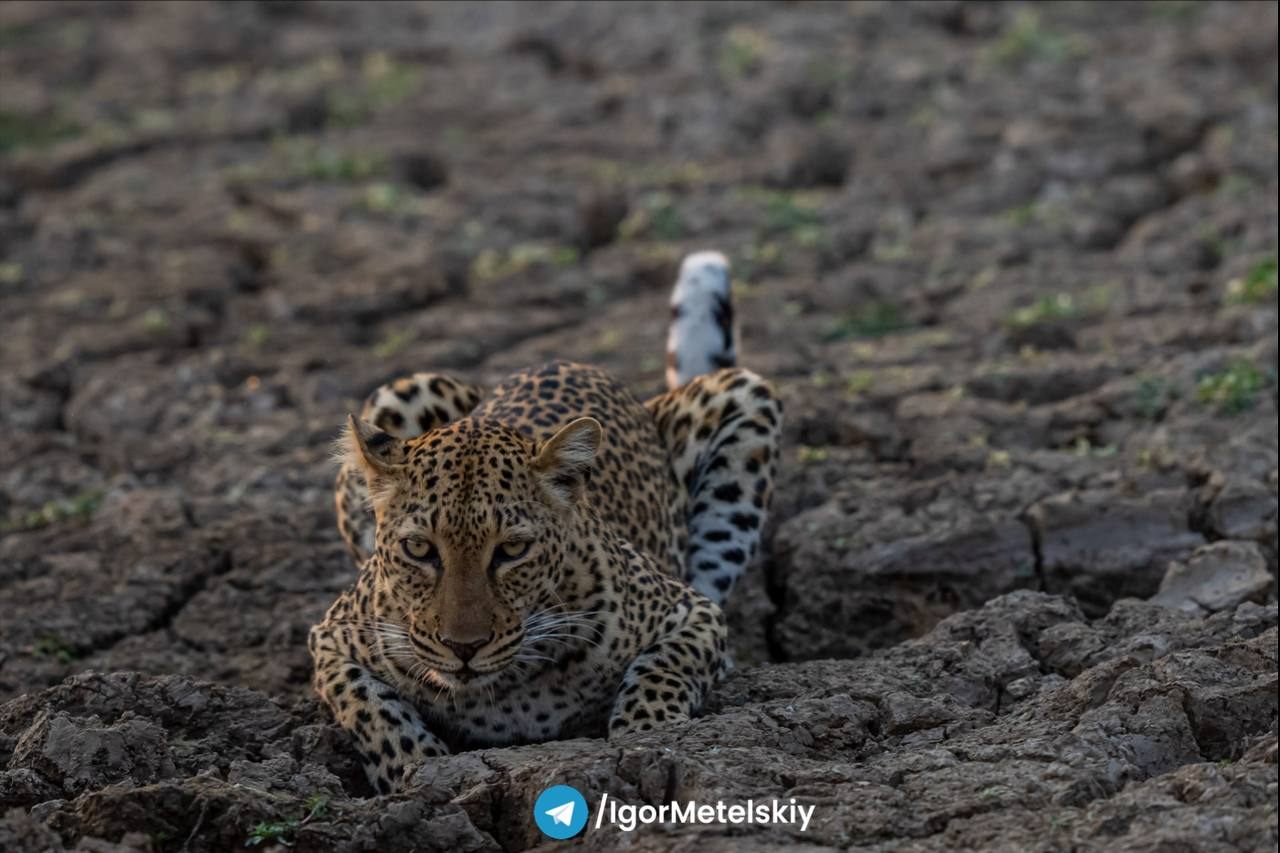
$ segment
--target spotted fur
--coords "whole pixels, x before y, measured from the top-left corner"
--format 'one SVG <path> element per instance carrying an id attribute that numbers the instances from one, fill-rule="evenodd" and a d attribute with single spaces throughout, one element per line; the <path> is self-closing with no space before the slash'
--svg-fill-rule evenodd
<path id="1" fill-rule="evenodd" d="M 462 748 L 644 730 L 696 714 L 725 660 L 725 623 L 719 606 L 756 550 L 771 495 L 781 410 L 772 386 L 748 371 L 732 368 L 701 376 L 643 404 L 602 370 L 558 361 L 514 375 L 485 396 L 476 387 L 435 374 L 419 374 L 378 389 L 344 435 L 338 493 L 340 527 L 362 565 L 357 579 L 310 634 L 316 688 L 359 747 L 371 784 L 383 794 L 398 789 L 409 770 L 435 755 Z"/>
<path id="2" fill-rule="evenodd" d="M 367 397 L 361 412 L 360 419 L 397 438 L 408 439 L 461 418 L 475 407 L 483 395 L 481 388 L 438 373 L 418 373 L 381 386 Z M 340 468 L 335 488 L 338 527 L 354 559 L 360 565 L 373 553 L 374 525 L 370 523 L 365 486 L 355 466 L 344 465 Z"/>

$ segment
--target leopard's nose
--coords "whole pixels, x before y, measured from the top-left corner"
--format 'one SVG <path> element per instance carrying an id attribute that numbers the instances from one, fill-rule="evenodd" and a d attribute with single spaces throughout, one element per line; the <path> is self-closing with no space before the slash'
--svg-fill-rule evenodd
<path id="1" fill-rule="evenodd" d="M 487 639 L 473 642 L 459 642 L 446 638 L 441 637 L 441 643 L 451 650 L 458 658 L 464 664 L 470 661 L 475 655 L 488 641 Z"/>

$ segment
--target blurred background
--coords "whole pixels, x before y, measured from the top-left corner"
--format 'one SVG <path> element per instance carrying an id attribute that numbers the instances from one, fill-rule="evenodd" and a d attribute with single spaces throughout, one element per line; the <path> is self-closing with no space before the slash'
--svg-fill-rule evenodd
<path id="1" fill-rule="evenodd" d="M 603 363 L 645 394 L 660 388 L 668 291 L 683 253 L 716 247 L 733 259 L 744 364 L 777 380 L 787 405 L 786 452 L 768 551 L 733 605 L 738 663 L 854 656 L 923 632 L 944 616 L 1018 587 L 1072 593 L 1095 616 L 1124 594 L 1203 607 L 1165 578 L 1240 578 L 1227 599 L 1274 600 L 1276 492 L 1277 21 L 1275 3 L 1054 3 L 482 4 L 227 2 L 7 2 L 0 12 L 0 700 L 90 669 L 185 673 L 297 697 L 309 691 L 305 632 L 355 572 L 333 526 L 329 445 L 344 417 L 373 386 L 399 373 L 432 368 L 483 381 L 552 355 Z"/>

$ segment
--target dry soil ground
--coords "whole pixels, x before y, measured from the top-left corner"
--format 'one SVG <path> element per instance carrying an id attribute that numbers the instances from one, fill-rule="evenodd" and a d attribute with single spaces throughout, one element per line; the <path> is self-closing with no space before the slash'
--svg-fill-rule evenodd
<path id="1" fill-rule="evenodd" d="M 528 815 L 534 795 L 553 780 L 635 801 L 789 796 L 819 805 L 811 829 L 670 828 L 633 837 L 605 828 L 575 842 L 589 848 L 724 851 L 793 844 L 858 849 L 1268 849 L 1277 846 L 1276 487 L 1277 16 L 1275 3 L 625 5 L 621 4 L 3 3 L 0 16 L 0 701 L 0 849 L 217 850 L 286 842 L 306 850 L 519 850 L 541 843 Z M 414 793 L 370 800 L 343 739 L 309 695 L 305 632 L 354 573 L 333 526 L 329 445 L 343 416 L 370 387 L 400 372 L 441 368 L 482 380 L 551 355 L 601 362 L 645 392 L 660 386 L 667 289 L 684 251 L 721 248 L 734 260 L 745 364 L 776 379 L 787 403 L 786 456 L 767 555 L 733 605 L 736 672 L 702 719 L 618 746 L 588 740 L 454 756 L 421 773 Z"/>

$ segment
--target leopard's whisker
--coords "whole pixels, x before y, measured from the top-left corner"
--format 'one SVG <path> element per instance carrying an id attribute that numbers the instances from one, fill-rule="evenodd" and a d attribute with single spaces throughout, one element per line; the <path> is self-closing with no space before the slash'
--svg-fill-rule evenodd
<path id="1" fill-rule="evenodd" d="M 398 623 L 372 619 L 348 619 L 332 620 L 326 624 L 330 626 L 350 626 L 366 628 L 374 628 L 392 631 L 400 633 L 408 634 L 408 627 Z"/>
<path id="2" fill-rule="evenodd" d="M 543 630 L 565 626 L 584 626 L 594 623 L 589 623 L 582 620 L 568 619 L 547 619 L 536 622 L 526 623 L 525 630 L 531 633 L 535 633 Z"/>
<path id="3" fill-rule="evenodd" d="M 562 621 L 561 624 L 551 625 L 540 625 L 535 629 L 524 631 L 531 637 L 548 637 L 555 634 L 569 634 L 584 637 L 590 633 L 600 633 L 592 625 L 566 624 Z"/>
<path id="4" fill-rule="evenodd" d="M 568 605 L 558 604 L 540 611 L 536 611 L 525 618 L 525 624 L 538 624 L 544 621 L 569 620 L 580 619 L 592 621 L 599 621 L 593 618 L 599 616 L 599 611 L 563 611 L 559 609 Z"/>
<path id="5" fill-rule="evenodd" d="M 517 653 L 514 657 L 514 659 L 520 662 L 543 661 L 550 662 L 554 662 L 554 658 L 544 655 L 521 653 Z"/>
<path id="6" fill-rule="evenodd" d="M 552 628 L 558 625 L 597 625 L 600 623 L 593 620 L 575 616 L 554 616 L 547 619 L 543 619 L 533 622 L 527 622 L 527 628 L 534 629 Z"/>
<path id="7" fill-rule="evenodd" d="M 543 634 L 534 635 L 527 640 L 530 645 L 538 642 L 547 641 L 562 641 L 567 645 L 571 641 L 579 641 L 597 647 L 600 645 L 600 641 L 584 635 L 563 633 L 545 633 Z"/>

